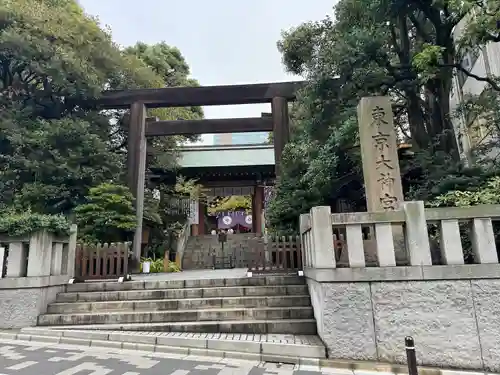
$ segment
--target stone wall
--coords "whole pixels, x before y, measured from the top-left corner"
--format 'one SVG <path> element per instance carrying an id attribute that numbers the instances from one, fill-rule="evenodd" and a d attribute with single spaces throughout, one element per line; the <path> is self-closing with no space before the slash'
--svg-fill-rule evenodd
<path id="1" fill-rule="evenodd" d="M 500 273 L 497 265 L 471 265 L 467 266 L 441 266 L 440 273 L 454 279 L 427 277 L 414 267 L 397 267 L 392 270 L 400 269 L 397 276 L 390 270 L 376 269 L 379 277 L 374 277 L 375 272 L 356 270 L 350 274 L 351 269 L 328 270 L 329 276 L 316 270 L 307 271 L 309 289 L 318 327 L 318 333 L 327 347 L 330 358 L 404 363 L 406 359 L 404 344 L 405 335 L 414 336 L 418 361 L 420 365 L 493 371 L 500 372 Z"/>
<path id="2" fill-rule="evenodd" d="M 46 312 L 48 304 L 55 301 L 57 293 L 63 292 L 68 279 L 64 276 L 52 276 L 50 277 L 10 278 L 0 280 L 0 328 L 5 329 L 20 328 L 37 325 L 37 316 Z"/>
<path id="3" fill-rule="evenodd" d="M 65 286 L 74 275 L 75 267 L 77 229 L 76 225 L 73 225 L 68 237 L 60 238 L 45 230 L 32 233 L 25 237 L 11 238 L 4 236 L 0 237 L 0 329 L 19 328 L 36 325 L 38 316 L 46 312 L 48 304 L 54 302 L 58 293 L 64 291 Z"/>

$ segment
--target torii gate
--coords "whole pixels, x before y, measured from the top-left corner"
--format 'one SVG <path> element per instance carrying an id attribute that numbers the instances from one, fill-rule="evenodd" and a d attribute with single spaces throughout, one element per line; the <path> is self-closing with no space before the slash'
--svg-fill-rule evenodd
<path id="1" fill-rule="evenodd" d="M 130 109 L 129 133 L 128 138 L 127 183 L 136 200 L 136 214 L 137 222 L 133 244 L 133 254 L 138 259 L 141 253 L 146 157 L 146 137 L 156 136 L 217 133 L 256 132 L 261 131 L 273 131 L 276 171 L 278 175 L 281 158 L 284 147 L 289 139 L 289 125 L 288 102 L 295 100 L 297 91 L 306 85 L 306 81 L 216 86 L 184 87 L 111 91 L 104 92 L 96 104 L 100 109 Z M 255 118 L 233 119 L 215 119 L 195 120 L 161 121 L 150 122 L 146 120 L 146 108 L 250 104 L 259 104 L 261 103 L 271 103 L 272 109 L 271 117 L 264 116 Z"/>

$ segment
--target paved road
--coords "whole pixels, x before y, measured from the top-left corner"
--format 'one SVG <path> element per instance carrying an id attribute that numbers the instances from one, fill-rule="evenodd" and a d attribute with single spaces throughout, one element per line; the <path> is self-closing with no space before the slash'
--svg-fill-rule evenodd
<path id="1" fill-rule="evenodd" d="M 325 369 L 309 366 L 301 366 L 268 364 L 251 361 L 199 357 L 171 354 L 139 352 L 135 351 L 57 344 L 47 344 L 31 342 L 11 341 L 1 341 L 0 346 L 0 375 L 137 375 L 306 375 L 354 375 L 349 371 L 345 370 Z"/>

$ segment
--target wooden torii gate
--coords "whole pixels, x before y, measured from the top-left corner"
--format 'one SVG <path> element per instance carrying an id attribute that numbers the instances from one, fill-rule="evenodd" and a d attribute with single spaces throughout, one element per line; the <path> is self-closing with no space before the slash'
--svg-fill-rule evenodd
<path id="1" fill-rule="evenodd" d="M 289 125 L 288 102 L 295 100 L 297 91 L 306 85 L 306 81 L 216 86 L 184 87 L 111 91 L 104 92 L 96 104 L 100 109 L 130 109 L 129 133 L 128 138 L 127 183 L 136 200 L 136 212 L 137 224 L 132 249 L 137 260 L 141 255 L 146 159 L 146 137 L 158 136 L 197 134 L 272 131 L 275 154 L 276 173 L 278 175 L 282 152 L 289 139 Z M 266 116 L 251 118 L 157 121 L 152 122 L 146 121 L 146 108 L 250 104 L 260 103 L 271 103 L 272 113 L 270 117 Z"/>

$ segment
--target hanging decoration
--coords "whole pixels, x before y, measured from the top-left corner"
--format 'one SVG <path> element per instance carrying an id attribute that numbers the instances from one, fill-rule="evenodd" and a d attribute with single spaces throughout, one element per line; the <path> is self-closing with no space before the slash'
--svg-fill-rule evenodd
<path id="1" fill-rule="evenodd" d="M 216 214 L 217 220 L 217 228 L 222 229 L 227 229 L 236 227 L 238 225 L 247 229 L 251 229 L 253 221 L 252 219 L 252 215 L 247 213 L 245 210 L 239 210 L 237 211 L 232 211 L 220 212 Z"/>

